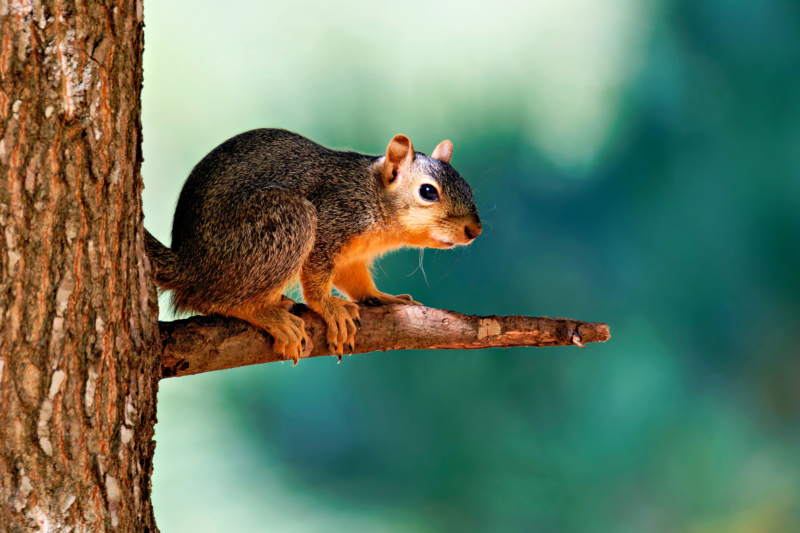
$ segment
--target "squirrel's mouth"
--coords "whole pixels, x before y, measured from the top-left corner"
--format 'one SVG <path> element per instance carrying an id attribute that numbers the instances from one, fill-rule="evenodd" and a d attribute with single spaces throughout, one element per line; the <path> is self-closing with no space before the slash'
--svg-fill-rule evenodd
<path id="1" fill-rule="evenodd" d="M 455 246 L 455 243 L 449 241 L 445 241 L 437 239 L 434 239 L 437 248 L 445 248 L 443 249 L 451 248 Z"/>

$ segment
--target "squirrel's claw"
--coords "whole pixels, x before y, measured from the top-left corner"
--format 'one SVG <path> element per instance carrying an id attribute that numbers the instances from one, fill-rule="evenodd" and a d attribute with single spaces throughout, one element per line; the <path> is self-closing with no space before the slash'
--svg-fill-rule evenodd
<path id="1" fill-rule="evenodd" d="M 279 340 L 278 336 L 273 335 L 275 340 L 273 346 L 273 351 L 280 356 L 282 360 L 293 360 L 293 366 L 297 365 L 301 356 L 302 352 L 299 348 L 299 344 L 290 344 L 282 339 Z"/>
<path id="2" fill-rule="evenodd" d="M 402 295 L 398 295 L 394 297 L 397 299 L 404 300 L 406 305 L 413 305 L 418 306 L 422 305 L 422 304 L 414 300 L 413 299 L 410 294 L 404 294 Z"/>
<path id="3" fill-rule="evenodd" d="M 366 306 L 375 307 L 373 306 L 396 305 L 422 305 L 422 304 L 413 300 L 411 296 L 407 294 L 394 296 L 384 293 L 380 293 L 363 299 L 361 303 Z"/>

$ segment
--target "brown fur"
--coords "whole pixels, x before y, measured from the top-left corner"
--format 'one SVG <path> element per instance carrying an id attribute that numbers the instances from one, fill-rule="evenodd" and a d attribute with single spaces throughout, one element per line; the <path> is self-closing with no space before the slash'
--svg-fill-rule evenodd
<path id="1" fill-rule="evenodd" d="M 433 158 L 414 151 L 411 141 L 401 134 L 392 139 L 383 157 L 329 150 L 297 134 L 281 130 L 261 129 L 235 136 L 212 151 L 193 169 L 181 193 L 174 218 L 171 250 L 147 232 L 146 249 L 155 269 L 156 283 L 171 291 L 175 309 L 239 317 L 274 335 L 276 352 L 297 362 L 307 341 L 301 320 L 288 312 L 294 302 L 282 295 L 288 283 L 299 277 L 307 304 L 328 323 L 327 341 L 332 352 L 341 355 L 346 347 L 352 350 L 359 317 L 357 302 L 370 305 L 416 304 L 409 295 L 392 296 L 376 290 L 369 269 L 374 258 L 403 246 L 446 248 L 471 242 L 482 230 L 470 187 L 449 164 L 453 145 L 447 140 L 436 147 Z M 422 186 L 435 189 L 439 199 L 431 202 L 422 197 Z M 334 286 L 348 296 L 353 302 L 331 295 Z"/>

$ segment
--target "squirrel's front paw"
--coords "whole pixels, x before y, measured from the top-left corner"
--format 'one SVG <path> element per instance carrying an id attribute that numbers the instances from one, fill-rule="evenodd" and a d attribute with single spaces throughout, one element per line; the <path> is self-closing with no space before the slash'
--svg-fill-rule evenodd
<path id="1" fill-rule="evenodd" d="M 320 314 L 327 323 L 327 341 L 329 350 L 334 354 L 340 357 L 347 348 L 351 354 L 354 349 L 354 340 L 356 329 L 356 324 L 360 324 L 359 308 L 356 304 L 335 296 L 331 296 L 330 299 L 323 303 Z"/>
<path id="2" fill-rule="evenodd" d="M 377 293 L 379 294 L 364 298 L 361 302 L 366 306 L 375 307 L 373 306 L 394 305 L 422 305 L 422 304 L 413 300 L 411 296 L 407 294 L 394 296 L 384 293 Z"/>

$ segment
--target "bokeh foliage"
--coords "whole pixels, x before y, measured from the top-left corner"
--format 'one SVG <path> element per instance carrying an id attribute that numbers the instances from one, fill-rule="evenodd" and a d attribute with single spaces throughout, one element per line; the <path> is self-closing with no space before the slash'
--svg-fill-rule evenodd
<path id="1" fill-rule="evenodd" d="M 800 10 L 793 0 L 723 1 L 572 0 L 560 2 L 395 2 L 187 2 L 147 3 L 144 101 L 145 207 L 147 227 L 166 241 L 178 190 L 193 165 L 216 144 L 241 131 L 266 126 L 292 129 L 328 146 L 380 153 L 394 134 L 403 132 L 425 153 L 446 137 L 455 144 L 453 163 L 473 186 L 486 231 L 469 249 L 435 252 L 404 251 L 380 260 L 377 285 L 388 293 L 409 293 L 426 304 L 472 313 L 564 316 L 610 323 L 612 340 L 588 347 L 469 352 L 404 352 L 304 361 L 297 366 L 265 365 L 161 382 L 154 486 L 156 512 L 162 532 L 209 531 L 573 532 L 800 532 L 800 353 L 795 340 L 800 318 Z"/>

